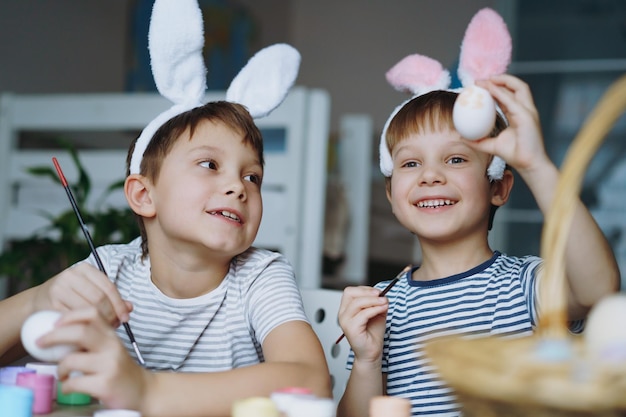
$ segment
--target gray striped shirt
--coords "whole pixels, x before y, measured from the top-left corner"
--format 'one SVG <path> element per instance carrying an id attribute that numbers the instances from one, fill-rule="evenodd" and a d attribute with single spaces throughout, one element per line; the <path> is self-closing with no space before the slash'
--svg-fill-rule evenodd
<path id="1" fill-rule="evenodd" d="M 130 301 L 134 306 L 129 323 L 131 327 L 140 351 L 149 369 L 156 370 L 192 372 L 223 371 L 263 362 L 262 344 L 265 338 L 274 328 L 288 321 L 306 319 L 299 291 L 295 281 L 293 269 L 283 255 L 262 249 L 252 248 L 233 259 L 228 273 L 217 289 L 198 297 L 189 299 L 174 299 L 163 294 L 152 282 L 150 272 L 150 259 L 141 260 L 140 238 L 127 244 L 102 246 L 98 251 L 109 277 L 116 285 L 123 299 Z M 121 325 L 117 333 L 131 356 L 136 356 L 124 329 Z M 91 257 L 86 260 L 95 265 L 95 260 Z"/>

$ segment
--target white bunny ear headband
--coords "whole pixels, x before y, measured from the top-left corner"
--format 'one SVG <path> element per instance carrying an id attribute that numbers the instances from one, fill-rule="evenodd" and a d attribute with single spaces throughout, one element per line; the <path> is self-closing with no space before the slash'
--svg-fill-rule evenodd
<path id="1" fill-rule="evenodd" d="M 483 8 L 473 17 L 466 30 L 461 47 L 460 59 L 457 73 L 464 89 L 449 90 L 451 80 L 449 72 L 443 68 L 439 62 L 431 58 L 417 54 L 407 56 L 388 71 L 386 75 L 387 80 L 396 90 L 412 93 L 413 96 L 396 107 L 386 122 L 383 129 L 379 148 L 381 172 L 387 177 L 392 176 L 393 162 L 386 141 L 386 132 L 391 121 L 401 108 L 407 103 L 414 98 L 434 90 L 445 90 L 458 92 L 473 86 L 476 80 L 486 79 L 493 75 L 498 75 L 505 72 L 510 62 L 512 46 L 511 38 L 505 23 L 499 14 L 488 8 Z M 491 181 L 502 179 L 506 163 L 500 158 L 495 155 L 486 173 Z"/>
<path id="2" fill-rule="evenodd" d="M 153 7 L 148 37 L 152 71 L 158 91 L 173 103 L 172 107 L 160 114 L 145 127 L 136 141 L 130 164 L 130 174 L 138 174 L 145 150 L 158 128 L 175 116 L 189 110 L 204 105 L 202 100 L 206 91 L 206 70 L 202 53 L 204 42 L 202 15 L 197 0 L 155 0 Z M 263 117 L 267 115 L 282 103 L 297 77 L 301 58 L 297 50 L 286 44 L 275 44 L 260 51 L 252 57 L 231 83 L 226 93 L 226 101 L 237 103 L 245 106 L 253 118 Z"/>

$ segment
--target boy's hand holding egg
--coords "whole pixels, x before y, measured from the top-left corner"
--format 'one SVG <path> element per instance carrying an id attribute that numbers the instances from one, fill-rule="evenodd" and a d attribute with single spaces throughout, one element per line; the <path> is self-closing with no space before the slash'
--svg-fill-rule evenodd
<path id="1" fill-rule="evenodd" d="M 66 355 L 74 351 L 76 347 L 69 345 L 57 345 L 46 348 L 42 348 L 36 343 L 39 338 L 53 330 L 56 322 L 60 319 L 61 313 L 56 311 L 48 310 L 44 310 L 31 315 L 24 323 L 21 330 L 21 338 L 23 346 L 30 355 L 39 360 L 45 362 L 58 362 L 63 359 Z"/>
<path id="2" fill-rule="evenodd" d="M 496 109 L 495 102 L 490 93 L 486 89 L 473 85 L 463 89 L 456 99 L 453 109 L 453 122 L 456 129 L 462 137 L 471 140 L 477 140 L 486 137 L 494 128 L 496 117 Z"/>

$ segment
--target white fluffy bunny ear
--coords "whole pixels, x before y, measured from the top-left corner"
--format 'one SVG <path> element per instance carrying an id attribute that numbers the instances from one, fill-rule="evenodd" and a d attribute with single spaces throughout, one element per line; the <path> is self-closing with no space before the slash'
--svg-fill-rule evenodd
<path id="1" fill-rule="evenodd" d="M 136 141 L 130 164 L 130 174 L 139 174 L 143 155 L 151 139 L 160 126 L 173 117 L 183 112 L 202 105 L 202 101 L 206 88 L 206 69 L 202 52 L 204 42 L 202 13 L 196 0 L 156 0 L 153 6 L 148 37 L 152 71 L 157 88 L 161 95 L 173 102 L 173 106 L 153 119 L 143 130 Z"/>
<path id="2" fill-rule="evenodd" d="M 467 27 L 461 47 L 459 66 L 457 73 L 461 82 L 464 87 L 473 85 L 476 80 L 486 79 L 493 75 L 499 75 L 505 73 L 511 60 L 512 48 L 512 42 L 510 34 L 504 21 L 498 13 L 489 8 L 484 8 L 475 14 Z"/>
<path id="3" fill-rule="evenodd" d="M 276 44 L 265 48 L 255 54 L 233 80 L 226 93 L 226 100 L 244 105 L 248 110 L 253 118 L 259 118 L 267 115 L 282 103 L 297 77 L 301 59 L 299 52 L 288 44 Z"/>
<path id="4" fill-rule="evenodd" d="M 148 37 L 152 71 L 158 91 L 175 104 L 182 104 L 186 103 L 197 104 L 201 102 L 206 90 L 206 70 L 202 52 L 204 44 L 203 25 L 202 15 L 196 0 L 156 0 L 153 7 Z"/>
<path id="5" fill-rule="evenodd" d="M 160 126 L 172 118 L 184 112 L 203 105 L 203 99 L 206 92 L 206 71 L 202 50 L 204 45 L 203 22 L 202 15 L 197 0 L 154 0 L 149 32 L 149 48 L 152 70 L 158 92 L 173 102 L 172 107 L 160 114 L 145 127 L 136 141 L 130 164 L 130 174 L 140 174 L 141 159 L 150 141 Z M 300 54 L 293 47 L 283 44 L 277 44 L 261 51 L 255 55 L 234 79 L 227 92 L 226 100 L 246 106 L 253 118 L 265 116 L 281 104 L 296 79 L 300 63 Z"/>

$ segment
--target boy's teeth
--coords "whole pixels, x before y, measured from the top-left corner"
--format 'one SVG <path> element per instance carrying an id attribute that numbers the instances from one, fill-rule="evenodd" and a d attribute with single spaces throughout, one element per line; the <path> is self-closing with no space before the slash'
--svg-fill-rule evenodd
<path id="1" fill-rule="evenodd" d="M 218 211 L 212 213 L 215 214 L 219 214 L 225 217 L 227 217 L 237 221 L 240 221 L 239 217 L 232 213 L 227 211 L 222 211 L 216 212 Z"/>
<path id="2" fill-rule="evenodd" d="M 447 205 L 451 205 L 455 204 L 450 200 L 446 199 L 436 199 L 438 200 L 433 200 L 421 201 L 418 203 L 418 207 L 437 207 Z"/>
<path id="3" fill-rule="evenodd" d="M 234 214 L 227 211 L 222 211 L 221 214 L 226 217 L 228 217 L 235 220 L 239 221 L 239 218 L 235 215 Z"/>

